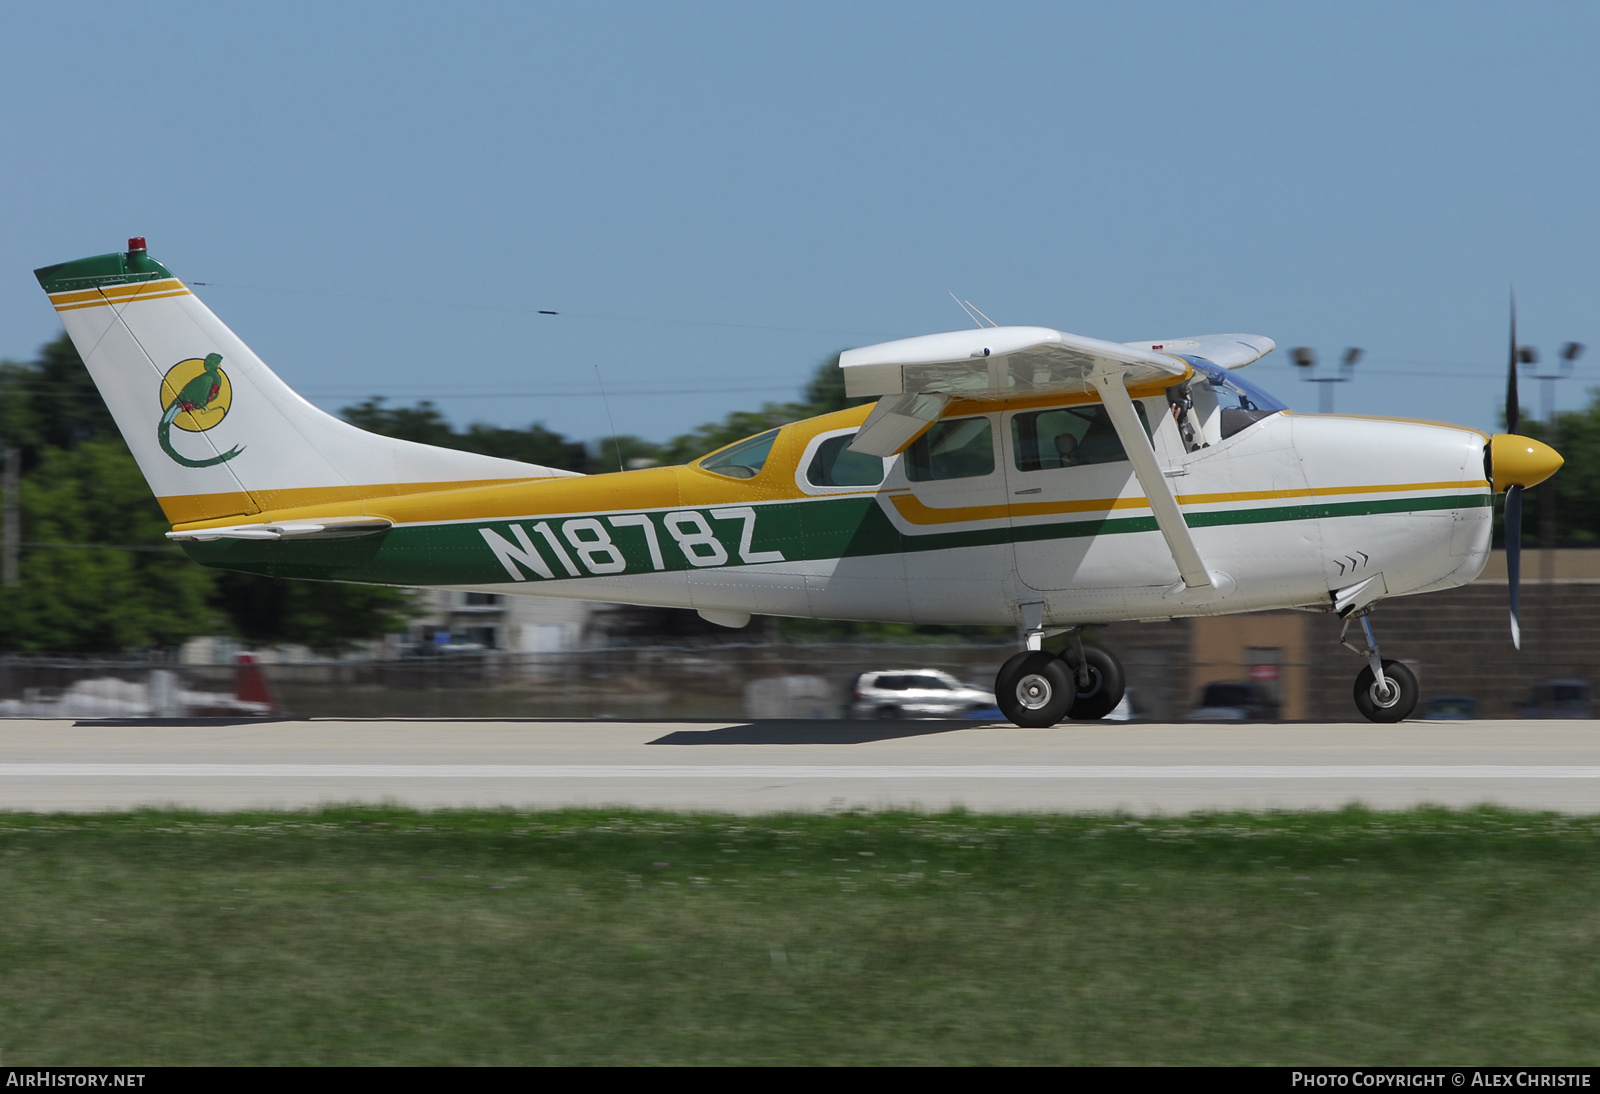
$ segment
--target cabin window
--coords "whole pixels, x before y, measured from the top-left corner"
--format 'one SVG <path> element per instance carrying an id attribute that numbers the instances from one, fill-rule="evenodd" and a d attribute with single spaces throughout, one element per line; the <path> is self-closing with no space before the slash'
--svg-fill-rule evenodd
<path id="1" fill-rule="evenodd" d="M 938 421 L 912 444 L 907 452 L 906 471 L 909 480 L 919 482 L 986 476 L 995 470 L 991 424 L 987 417 Z"/>
<path id="2" fill-rule="evenodd" d="M 1124 461 L 1128 458 L 1109 416 L 1102 404 L 1085 404 L 1017 414 L 1012 420 L 1015 467 L 1022 472 Z M 1134 402 L 1135 410 L 1148 437 L 1151 430 L 1142 403 Z"/>
<path id="3" fill-rule="evenodd" d="M 753 478 L 762 470 L 779 431 L 775 429 L 725 448 L 704 458 L 698 465 L 701 469 L 728 477 L 744 479 Z"/>
<path id="4" fill-rule="evenodd" d="M 850 450 L 848 446 L 855 437 L 853 433 L 828 438 L 819 444 L 806 473 L 807 481 L 814 486 L 831 487 L 873 486 L 882 482 L 885 474 L 884 462 L 881 457 Z"/>

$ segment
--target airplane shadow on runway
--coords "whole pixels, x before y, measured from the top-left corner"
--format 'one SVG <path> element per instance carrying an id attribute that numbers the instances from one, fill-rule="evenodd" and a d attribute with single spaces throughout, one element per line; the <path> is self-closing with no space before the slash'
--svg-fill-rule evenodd
<path id="1" fill-rule="evenodd" d="M 658 745 L 690 745 L 853 744 L 954 732 L 981 727 L 986 723 L 966 721 L 886 721 L 864 722 L 834 721 L 770 720 L 705 730 L 679 730 L 648 743 Z"/>

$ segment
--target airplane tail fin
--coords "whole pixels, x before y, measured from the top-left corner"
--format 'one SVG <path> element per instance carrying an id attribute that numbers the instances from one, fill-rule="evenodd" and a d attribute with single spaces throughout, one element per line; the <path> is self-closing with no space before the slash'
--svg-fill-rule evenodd
<path id="1" fill-rule="evenodd" d="M 143 238 L 130 239 L 128 250 L 35 270 L 168 519 L 175 525 L 309 505 L 338 503 L 364 514 L 366 503 L 399 494 L 573 474 L 566 471 L 374 435 L 319 410 L 288 387 L 178 279 L 148 254 Z"/>

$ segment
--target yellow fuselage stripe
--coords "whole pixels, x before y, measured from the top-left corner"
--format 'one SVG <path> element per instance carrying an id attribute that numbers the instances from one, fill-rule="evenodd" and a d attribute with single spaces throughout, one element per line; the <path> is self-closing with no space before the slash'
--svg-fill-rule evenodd
<path id="1" fill-rule="evenodd" d="M 1122 509 L 1149 509 L 1146 497 L 1083 499 L 1054 502 L 1014 502 L 1007 504 L 942 508 L 928 506 L 913 495 L 895 495 L 891 500 L 899 514 L 910 523 L 918 526 L 1076 513 L 1105 512 Z M 1419 491 L 1488 489 L 1487 480 L 1371 485 L 1176 495 L 1180 505 L 1202 505 L 1271 500 L 1285 501 L 1293 499 L 1358 494 L 1415 492 Z"/>

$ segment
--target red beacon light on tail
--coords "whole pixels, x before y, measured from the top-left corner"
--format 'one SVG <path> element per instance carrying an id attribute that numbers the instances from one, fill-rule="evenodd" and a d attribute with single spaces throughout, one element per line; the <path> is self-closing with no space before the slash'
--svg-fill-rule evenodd
<path id="1" fill-rule="evenodd" d="M 146 241 L 145 237 L 131 237 L 128 241 L 128 250 L 130 253 L 135 252 L 143 252 L 147 250 Z"/>

